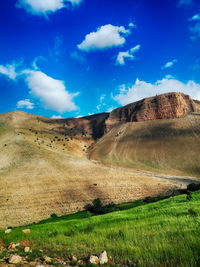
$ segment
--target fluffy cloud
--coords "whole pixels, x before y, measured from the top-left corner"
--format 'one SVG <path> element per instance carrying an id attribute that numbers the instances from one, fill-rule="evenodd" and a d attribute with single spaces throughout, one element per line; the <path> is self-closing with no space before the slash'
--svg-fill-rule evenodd
<path id="1" fill-rule="evenodd" d="M 55 119 L 61 119 L 63 118 L 59 115 L 54 115 L 50 118 Z"/>
<path id="2" fill-rule="evenodd" d="M 137 101 L 146 97 L 150 97 L 159 94 L 165 93 L 171 91 L 177 92 L 181 92 L 187 94 L 189 94 L 193 99 L 197 99 L 200 100 L 200 84 L 196 83 L 195 82 L 190 80 L 186 83 L 184 83 L 180 81 L 173 78 L 168 77 L 167 79 L 166 77 L 161 80 L 159 80 L 154 83 L 148 83 L 144 81 L 140 81 L 138 78 L 134 84 L 130 86 L 122 85 L 119 88 L 119 92 L 117 95 L 113 96 L 113 99 L 119 103 L 119 104 L 124 105 Z"/>
<path id="3" fill-rule="evenodd" d="M 122 46 L 126 41 L 125 37 L 131 33 L 130 29 L 126 29 L 122 26 L 114 26 L 110 24 L 108 24 L 98 28 L 96 32 L 92 32 L 86 35 L 84 41 L 80 44 L 77 47 L 81 50 L 88 51 L 86 52 L 92 51 L 106 49 L 118 46 Z"/>
<path id="4" fill-rule="evenodd" d="M 139 45 L 136 46 L 132 48 L 128 51 L 123 52 L 119 52 L 117 57 L 116 62 L 115 64 L 118 65 L 125 65 L 125 59 L 134 60 L 135 58 L 135 56 L 133 54 L 137 52 L 137 50 L 138 52 L 141 46 Z"/>
<path id="5" fill-rule="evenodd" d="M 179 6 L 189 6 L 193 4 L 193 0 L 179 0 L 179 4 L 178 2 Z"/>
<path id="6" fill-rule="evenodd" d="M 36 69 L 34 70 L 26 69 L 21 71 L 17 73 L 15 71 L 15 65 L 5 65 L 7 66 L 0 65 L 0 73 L 8 77 L 13 80 L 17 77 L 23 78 L 29 89 L 31 94 L 40 100 L 43 104 L 45 108 L 56 111 L 60 113 L 70 111 L 74 111 L 78 108 L 72 99 L 80 93 L 75 93 L 73 94 L 68 92 L 63 81 L 57 80 Z M 34 105 L 28 100 L 30 99 L 26 99 L 18 102 L 17 104 L 19 108 L 25 107 L 31 109 Z"/>
<path id="7" fill-rule="evenodd" d="M 83 0 L 18 0 L 17 7 L 22 8 L 24 8 L 27 12 L 32 14 L 35 15 L 47 15 L 65 7 L 66 7 L 67 2 L 68 4 L 70 3 L 73 5 L 78 5 Z"/>
<path id="8" fill-rule="evenodd" d="M 54 79 L 48 76 L 44 73 L 40 71 L 26 70 L 23 73 L 26 75 L 25 80 L 32 93 L 35 97 L 39 98 L 42 103 L 44 104 L 45 108 L 52 110 L 54 110 L 60 113 L 68 111 L 72 111 L 77 109 L 77 106 L 73 103 L 73 98 L 78 95 L 78 93 L 72 94 L 69 93 L 66 89 L 64 82 L 59 80 Z"/>
<path id="9" fill-rule="evenodd" d="M 169 68 L 173 66 L 173 65 L 179 60 L 175 59 L 171 61 L 166 63 L 162 68 L 163 69 Z"/>
<path id="10" fill-rule="evenodd" d="M 26 100 L 21 100 L 17 102 L 17 108 L 33 109 L 34 107 L 34 103 L 30 102 L 30 100 L 28 99 L 24 99 Z"/>
<path id="11" fill-rule="evenodd" d="M 10 79 L 15 80 L 17 76 L 16 69 L 15 71 L 16 67 L 16 64 L 10 64 L 6 65 L 0 65 L 0 74 L 2 74 L 8 76 Z"/>

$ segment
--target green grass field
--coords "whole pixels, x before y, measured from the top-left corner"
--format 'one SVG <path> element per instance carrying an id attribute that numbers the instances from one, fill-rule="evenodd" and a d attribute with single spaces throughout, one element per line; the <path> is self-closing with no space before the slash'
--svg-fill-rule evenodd
<path id="1" fill-rule="evenodd" d="M 67 258 L 75 254 L 80 259 L 86 258 L 90 255 L 98 254 L 103 250 L 107 250 L 108 256 L 112 256 L 113 266 L 123 266 L 124 263 L 128 266 L 200 266 L 200 191 L 192 193 L 192 198 L 189 202 L 184 194 L 149 204 L 139 201 L 134 203 L 120 206 L 123 210 L 102 215 L 92 216 L 87 212 L 83 212 L 58 218 L 52 218 L 41 223 L 28 226 L 32 232 L 28 235 L 24 237 L 20 231 L 26 227 L 14 228 L 9 235 L 4 234 L 4 231 L 0 231 L 0 237 L 7 245 L 11 242 L 18 242 L 22 240 L 29 240 L 32 247 L 43 249 L 45 253 L 52 257 L 57 257 Z"/>

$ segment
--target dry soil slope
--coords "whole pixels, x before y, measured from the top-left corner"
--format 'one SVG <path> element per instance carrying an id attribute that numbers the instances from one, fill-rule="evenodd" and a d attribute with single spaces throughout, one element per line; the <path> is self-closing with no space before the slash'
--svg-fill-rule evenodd
<path id="1" fill-rule="evenodd" d="M 91 144 L 94 125 L 100 123 L 96 117 L 80 119 L 75 125 L 74 119 L 68 120 L 53 120 L 16 111 L 12 113 L 0 114 L 0 227 L 15 226 L 35 222 L 48 217 L 53 213 L 60 215 L 77 211 L 99 196 L 106 203 L 113 201 L 117 203 L 142 198 L 146 196 L 153 195 L 169 190 L 174 186 L 169 181 L 147 176 L 126 170 L 119 170 L 92 163 L 86 158 L 85 149 Z M 101 120 L 100 124 L 103 123 L 102 115 L 99 115 Z"/>
<path id="2" fill-rule="evenodd" d="M 125 166 L 149 170 L 155 170 L 178 174 L 186 174 L 200 176 L 200 110 L 199 102 L 192 100 L 189 96 L 178 93 L 169 93 L 160 96 L 144 99 L 113 111 L 106 122 L 108 133 L 101 138 L 89 151 L 89 155 L 91 159 L 99 160 L 105 164 L 109 164 Z"/>

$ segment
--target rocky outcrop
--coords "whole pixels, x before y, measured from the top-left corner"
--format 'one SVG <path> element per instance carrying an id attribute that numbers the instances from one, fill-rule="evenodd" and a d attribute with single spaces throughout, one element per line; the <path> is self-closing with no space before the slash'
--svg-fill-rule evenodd
<path id="1" fill-rule="evenodd" d="M 173 93 L 168 93 L 148 98 L 143 99 L 139 101 L 132 103 L 121 108 L 117 108 L 110 113 L 109 117 L 106 122 L 106 130 L 108 131 L 114 126 L 122 122 L 138 122 L 150 120 L 176 118 L 183 117 L 193 112 L 200 112 L 200 102 L 192 100 L 189 95 L 186 95 L 182 93 L 178 93 L 172 92 Z"/>

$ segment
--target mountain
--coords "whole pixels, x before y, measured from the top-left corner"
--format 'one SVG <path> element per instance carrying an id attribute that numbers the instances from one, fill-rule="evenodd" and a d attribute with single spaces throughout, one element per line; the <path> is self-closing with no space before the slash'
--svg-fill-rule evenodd
<path id="1" fill-rule="evenodd" d="M 49 217 L 54 213 L 61 215 L 82 210 L 86 204 L 90 203 L 96 198 L 100 198 L 105 203 L 115 202 L 120 203 L 134 200 L 163 193 L 167 193 L 177 188 L 183 188 L 192 181 L 196 181 L 195 178 L 185 177 L 175 177 L 174 174 L 199 176 L 200 121 L 199 110 L 199 102 L 193 101 L 190 97 L 176 93 L 171 93 L 146 99 L 115 110 L 110 113 L 104 113 L 80 118 L 60 119 L 51 119 L 19 111 L 15 111 L 10 113 L 0 114 L 0 227 L 14 226 L 36 222 Z M 160 175 L 160 172 L 174 175 Z M 127 166 L 132 168 L 121 168 L 121 166 Z M 151 170 L 158 173 L 145 172 Z"/>
<path id="2" fill-rule="evenodd" d="M 140 168 L 148 170 L 155 170 L 178 174 L 187 174 L 200 176 L 200 167 L 199 169 L 200 156 L 199 152 L 200 146 L 200 102 L 193 100 L 187 95 L 180 93 L 169 93 L 145 99 L 128 105 L 124 107 L 113 110 L 106 121 L 106 127 L 107 133 L 100 139 L 98 143 L 89 150 L 89 155 L 91 159 L 98 160 L 106 164 L 125 166 L 136 168 Z"/>
<path id="3" fill-rule="evenodd" d="M 143 99 L 139 101 L 132 103 L 121 108 L 117 108 L 111 112 L 107 121 L 106 122 L 106 126 L 107 130 L 111 129 L 114 126 L 122 122 L 138 122 L 151 120 L 176 118 L 183 117 L 187 115 L 192 112 L 200 112 L 200 102 L 191 99 L 189 95 L 186 95 L 182 93 L 178 93 L 172 92 L 173 93 L 168 93 L 148 98 Z"/>

